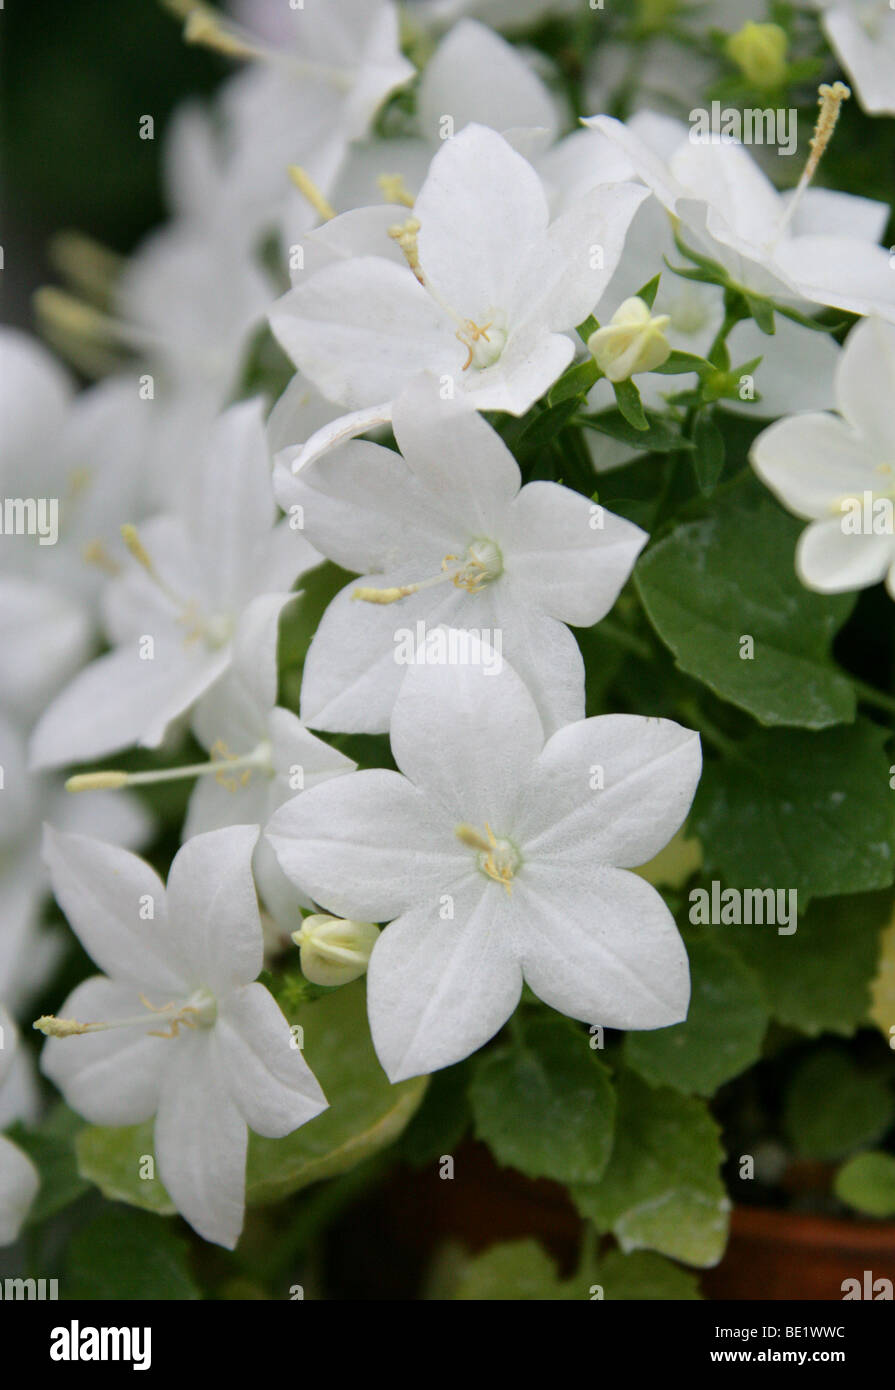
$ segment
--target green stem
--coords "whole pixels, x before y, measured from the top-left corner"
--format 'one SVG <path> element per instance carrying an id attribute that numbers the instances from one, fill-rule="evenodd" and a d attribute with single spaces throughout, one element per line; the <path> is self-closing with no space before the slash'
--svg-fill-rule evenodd
<path id="1" fill-rule="evenodd" d="M 850 680 L 858 698 L 868 704 L 895 717 L 895 698 L 883 692 L 851 675 Z"/>

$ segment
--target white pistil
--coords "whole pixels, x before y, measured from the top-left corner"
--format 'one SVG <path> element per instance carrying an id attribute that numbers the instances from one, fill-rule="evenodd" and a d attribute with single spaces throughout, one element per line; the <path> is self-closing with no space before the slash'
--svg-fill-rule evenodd
<path id="1" fill-rule="evenodd" d="M 462 843 L 478 852 L 478 866 L 481 871 L 504 887 L 508 895 L 512 895 L 512 881 L 521 863 L 521 858 L 515 846 L 508 839 L 499 839 L 495 836 L 490 824 L 485 822 L 486 836 L 475 827 L 467 823 L 460 823 L 455 828 L 455 834 Z"/>
<path id="2" fill-rule="evenodd" d="M 109 770 L 72 776 L 66 783 L 66 790 L 73 792 L 108 790 L 211 775 L 223 786 L 232 791 L 248 784 L 254 771 L 262 772 L 269 776 L 273 774 L 270 743 L 264 740 L 250 753 L 238 756 L 230 753 L 223 741 L 218 740 L 211 749 L 212 761 L 173 768 L 131 773 L 118 770 Z"/>
<path id="3" fill-rule="evenodd" d="M 192 1029 L 213 1026 L 217 1015 L 217 1001 L 207 989 L 198 989 L 187 1001 L 173 1001 L 161 1006 L 154 1005 L 141 994 L 140 998 L 146 1010 L 167 1025 L 164 1031 L 149 1029 L 147 1035 L 165 1038 L 177 1038 L 181 1025 Z M 33 1023 L 33 1028 L 48 1037 L 63 1038 L 132 1027 L 144 1028 L 152 1020 L 145 1013 L 116 1020 L 83 1022 L 73 1019 L 61 1019 L 51 1015 L 42 1016 Z"/>
<path id="4" fill-rule="evenodd" d="M 352 598 L 376 604 L 385 605 L 448 581 L 471 594 L 477 594 L 488 583 L 499 577 L 503 570 L 503 559 L 499 548 L 494 541 L 486 538 L 472 541 L 462 557 L 452 554 L 446 555 L 442 561 L 441 573 L 416 582 L 399 586 L 380 588 L 368 586 L 360 586 L 353 591 Z"/>
<path id="5" fill-rule="evenodd" d="M 780 223 L 779 232 L 783 233 L 791 220 L 798 205 L 816 170 L 821 158 L 833 135 L 839 116 L 842 103 L 851 96 L 851 90 L 843 83 L 838 81 L 833 84 L 821 84 L 817 91 L 820 110 L 814 132 L 810 142 L 811 153 L 796 188 Z"/>

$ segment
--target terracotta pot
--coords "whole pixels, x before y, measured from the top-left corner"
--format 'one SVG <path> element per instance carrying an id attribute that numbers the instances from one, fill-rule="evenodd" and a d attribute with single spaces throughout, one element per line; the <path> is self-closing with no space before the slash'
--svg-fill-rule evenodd
<path id="1" fill-rule="evenodd" d="M 474 1253 L 504 1240 L 535 1236 L 556 1259 L 563 1275 L 573 1272 L 584 1226 L 562 1187 L 548 1181 L 531 1181 L 512 1169 L 499 1169 L 484 1145 L 466 1141 L 454 1154 L 454 1178 L 440 1178 L 437 1164 L 417 1173 L 404 1169 L 369 1200 L 354 1208 L 335 1234 L 332 1272 L 338 1285 L 351 1287 L 342 1297 L 415 1299 L 433 1254 L 446 1241 L 456 1241 Z M 864 1283 L 864 1270 L 895 1283 L 895 1223 L 873 1223 L 787 1211 L 742 1207 L 733 1211 L 729 1246 L 720 1265 L 700 1275 L 705 1298 L 716 1300 L 842 1300 L 842 1281 L 853 1277 Z"/>

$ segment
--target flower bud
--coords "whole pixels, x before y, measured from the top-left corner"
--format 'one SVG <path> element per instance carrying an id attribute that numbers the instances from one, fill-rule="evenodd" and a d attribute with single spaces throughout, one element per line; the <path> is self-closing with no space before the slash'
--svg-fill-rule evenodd
<path id="1" fill-rule="evenodd" d="M 612 317 L 609 324 L 595 331 L 588 340 L 587 346 L 606 377 L 614 383 L 626 380 L 636 373 L 648 372 L 662 365 L 673 351 L 663 333 L 671 321 L 668 315 L 652 316 L 650 308 L 645 301 L 634 296 L 623 302 Z"/>
<path id="2" fill-rule="evenodd" d="M 727 39 L 726 53 L 739 68 L 748 81 L 759 87 L 778 87 L 784 80 L 787 66 L 786 57 L 788 42 L 786 32 L 779 26 L 772 23 L 757 23 L 750 21 Z"/>
<path id="3" fill-rule="evenodd" d="M 292 934 L 292 940 L 299 946 L 302 972 L 311 983 L 326 986 L 346 985 L 366 972 L 372 950 L 379 935 L 379 928 L 371 923 L 342 919 L 324 914 L 313 914 L 304 918 L 301 929 Z"/>

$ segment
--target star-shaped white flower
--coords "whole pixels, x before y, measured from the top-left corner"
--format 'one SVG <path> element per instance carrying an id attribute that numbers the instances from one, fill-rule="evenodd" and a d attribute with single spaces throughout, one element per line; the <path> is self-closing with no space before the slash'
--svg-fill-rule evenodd
<path id="1" fill-rule="evenodd" d="M 132 854 L 95 840 L 46 831 L 44 849 L 57 898 L 85 949 L 105 972 L 80 984 L 63 1004 L 59 1018 L 43 1018 L 35 1025 L 50 1036 L 40 1064 L 71 1106 L 96 1125 L 134 1125 L 155 1117 L 155 1152 L 161 1179 L 181 1214 L 206 1239 L 233 1249 L 242 1229 L 248 1128 L 268 1137 L 283 1137 L 319 1114 L 328 1104 L 273 997 L 255 980 L 262 966 L 262 934 L 250 865 L 259 827 L 236 826 L 194 837 L 176 854 L 165 886 L 150 866 Z"/>
<path id="2" fill-rule="evenodd" d="M 301 713 L 306 724 L 329 731 L 382 732 L 388 729 L 392 706 L 419 632 L 444 624 L 476 630 L 500 650 L 528 683 L 548 733 L 583 714 L 584 668 L 578 645 L 565 623 L 588 627 L 607 615 L 648 537 L 640 528 L 557 483 L 538 481 L 522 487 L 519 466 L 494 430 L 476 414 L 440 400 L 437 383 L 421 377 L 394 406 L 393 428 L 403 456 L 372 443 L 352 441 L 294 475 L 280 463 L 275 480 L 283 509 L 301 508 L 306 536 L 316 548 L 343 567 L 365 576 L 345 587 L 326 610 L 310 648 L 303 671 Z"/>
<path id="3" fill-rule="evenodd" d="M 39 1187 L 39 1176 L 30 1158 L 12 1141 L 0 1134 L 0 1248 L 16 1240 Z M 21 1055 L 18 1051 L 18 1032 L 13 1021 L 4 1007 L 0 1004 L 0 1108 L 3 1124 L 9 1123 L 14 1116 L 7 1113 L 6 1094 L 14 1080 L 14 1073 Z"/>
<path id="4" fill-rule="evenodd" d="M 381 233 L 382 253 L 344 257 L 306 275 L 270 312 L 273 331 L 299 368 L 325 395 L 352 411 L 395 400 L 413 376 L 428 368 L 476 408 L 523 413 L 549 386 L 571 360 L 575 350 L 568 333 L 592 311 L 618 261 L 628 224 L 647 192 L 626 182 L 594 189 L 551 224 L 544 188 L 534 168 L 495 131 L 470 124 L 437 152 L 410 217 Z M 327 229 L 328 238 L 337 237 L 344 218 L 336 218 Z M 394 241 L 399 242 L 408 264 L 394 260 Z"/>
<path id="5" fill-rule="evenodd" d="M 895 320 L 895 282 L 887 251 L 878 244 L 889 211 L 876 201 L 800 184 L 796 191 L 778 192 L 744 145 L 725 140 L 696 140 L 680 122 L 644 113 L 626 124 L 605 115 L 588 118 L 585 124 L 618 141 L 640 176 L 667 210 L 682 220 L 684 238 L 703 254 L 722 264 L 735 284 L 790 304 L 806 301 L 840 308 L 858 314 L 878 313 Z M 832 132 L 833 110 L 819 118 L 825 129 L 803 172 L 810 174 Z M 824 98 L 835 106 L 836 96 Z"/>
<path id="6" fill-rule="evenodd" d="M 689 995 L 688 961 L 673 918 L 656 890 L 628 869 L 645 863 L 665 845 L 686 816 L 701 769 L 698 735 L 669 721 L 630 715 L 602 716 L 567 725 L 547 740 L 533 698 L 509 663 L 490 676 L 486 649 L 468 664 L 418 664 L 409 669 L 396 701 L 391 726 L 392 752 L 400 771 L 360 771 L 315 788 L 278 811 L 267 830 L 283 869 L 329 911 L 350 919 L 389 923 L 373 948 L 368 975 L 368 1010 L 376 1051 L 392 1082 L 450 1065 L 479 1048 L 502 1026 L 518 1004 L 523 979 L 545 1002 L 574 1018 L 617 1028 L 662 1028 L 685 1018 Z M 445 642 L 469 635 L 442 629 Z"/>
<path id="7" fill-rule="evenodd" d="M 297 577 L 320 559 L 302 536 L 277 519 L 264 434 L 262 401 L 252 400 L 231 407 L 218 419 L 190 487 L 190 495 L 181 514 L 156 518 L 128 536 L 135 563 L 108 587 L 105 605 L 106 626 L 114 649 L 83 670 L 45 712 L 32 737 L 34 765 L 46 767 L 95 758 L 136 743 L 158 747 L 172 721 L 190 709 L 228 668 L 232 654 L 232 639 L 240 613 L 256 595 L 288 591 Z"/>
<path id="8" fill-rule="evenodd" d="M 850 331 L 834 378 L 837 414 L 807 413 L 781 419 L 757 436 L 749 456 L 758 475 L 791 512 L 812 522 L 798 539 L 796 569 L 805 586 L 823 592 L 840 592 L 863 588 L 885 579 L 889 594 L 895 599 L 895 415 L 892 404 L 895 393 L 895 326 L 869 317 Z"/>

